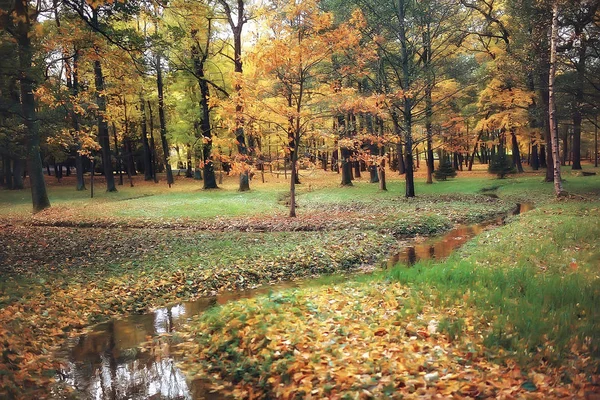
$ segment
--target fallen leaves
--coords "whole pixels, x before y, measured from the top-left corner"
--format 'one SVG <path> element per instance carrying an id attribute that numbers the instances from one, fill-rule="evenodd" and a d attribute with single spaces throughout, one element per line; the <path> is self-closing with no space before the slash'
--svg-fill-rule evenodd
<path id="1" fill-rule="evenodd" d="M 193 368 L 198 377 L 211 381 L 225 393 L 243 397 L 252 392 L 256 395 L 281 398 L 312 397 L 343 398 L 347 396 L 362 398 L 437 396 L 459 398 L 491 397 L 498 398 L 559 396 L 561 385 L 556 383 L 556 375 L 562 372 L 558 369 L 545 368 L 544 372 L 532 371 L 528 377 L 513 365 L 503 366 L 483 356 L 483 346 L 476 332 L 486 328 L 473 309 L 463 308 L 460 313 L 474 329 L 464 329 L 458 341 L 452 341 L 444 334 L 437 331 L 436 319 L 450 311 L 425 305 L 420 314 L 403 316 L 400 324 L 391 323 L 402 309 L 414 307 L 415 302 L 428 302 L 423 296 L 399 284 L 374 283 L 363 285 L 349 283 L 332 287 L 295 290 L 288 294 L 287 303 L 281 304 L 268 297 L 250 299 L 226 305 L 217 316 L 222 323 L 215 327 L 210 319 L 198 317 L 181 336 L 191 339 L 178 346 L 183 369 Z M 285 311 L 291 308 L 300 310 L 296 317 Z"/>

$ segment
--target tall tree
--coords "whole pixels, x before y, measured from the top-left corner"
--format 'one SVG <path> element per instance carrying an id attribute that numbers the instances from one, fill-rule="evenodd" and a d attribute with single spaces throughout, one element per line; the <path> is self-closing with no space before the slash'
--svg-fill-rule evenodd
<path id="1" fill-rule="evenodd" d="M 246 5 L 246 0 L 217 0 L 222 8 L 231 30 L 233 37 L 233 51 L 234 74 L 239 76 L 234 78 L 234 90 L 236 99 L 235 120 L 235 134 L 238 151 L 242 159 L 240 161 L 246 164 L 249 150 L 246 141 L 244 129 L 244 117 L 243 100 L 241 94 L 241 84 L 242 80 L 240 78 L 243 73 L 242 50 L 242 39 L 243 27 L 250 19 Z M 240 174 L 239 187 L 239 191 L 246 191 L 250 189 L 249 169 L 245 167 Z M 230 3 L 234 4 L 233 8 Z"/>
<path id="2" fill-rule="evenodd" d="M 38 212 L 50 206 L 45 184 L 40 153 L 40 138 L 39 123 L 36 112 L 36 103 L 34 92 L 37 81 L 33 62 L 35 50 L 32 40 L 35 36 L 35 29 L 38 24 L 37 20 L 44 2 L 38 2 L 33 9 L 28 0 L 18 0 L 9 4 L 6 10 L 6 3 L 3 3 L 0 15 L 0 25 L 16 40 L 18 63 L 18 71 L 17 78 L 19 82 L 21 117 L 26 128 L 26 155 L 31 187 L 33 211 Z"/>
<path id="3" fill-rule="evenodd" d="M 551 134 L 551 141 L 554 164 L 554 185 L 556 196 L 561 196 L 564 192 L 561 179 L 560 168 L 559 145 L 558 129 L 556 112 L 555 89 L 555 79 L 557 64 L 557 49 L 559 24 L 558 17 L 559 12 L 558 1 L 554 0 L 552 7 L 552 21 L 550 39 L 550 59 L 549 82 L 549 123 Z"/>
<path id="4" fill-rule="evenodd" d="M 255 64 L 254 76 L 250 76 L 244 87 L 251 97 L 245 104 L 254 104 L 253 108 L 245 110 L 254 120 L 264 122 L 276 127 L 283 135 L 291 163 L 289 217 L 296 217 L 296 186 L 298 171 L 298 158 L 301 141 L 313 126 L 342 113 L 335 102 L 340 94 L 327 82 L 332 72 L 332 57 L 335 53 L 358 46 L 360 36 L 354 27 L 363 22 L 361 13 L 355 13 L 349 22 L 334 28 L 332 15 L 321 11 L 317 0 L 292 1 L 282 0 L 277 3 L 269 22 L 272 33 L 263 38 L 252 57 Z"/>

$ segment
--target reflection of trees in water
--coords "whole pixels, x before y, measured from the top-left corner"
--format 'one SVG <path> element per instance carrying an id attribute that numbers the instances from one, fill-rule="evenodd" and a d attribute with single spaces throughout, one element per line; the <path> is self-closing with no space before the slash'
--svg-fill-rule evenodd
<path id="1" fill-rule="evenodd" d="M 173 399 L 191 399 L 185 377 L 170 358 L 167 343 L 157 343 L 147 351 L 141 351 L 137 348 L 150 337 L 160 333 L 171 332 L 176 321 L 186 313 L 185 306 L 179 305 L 166 309 L 162 309 L 153 314 L 132 317 L 124 320 L 117 320 L 98 326 L 96 330 L 80 338 L 78 343 L 72 349 L 68 366 L 62 373 L 64 382 L 74 387 L 84 398 L 103 399 L 144 399 L 148 398 Z"/>
<path id="2" fill-rule="evenodd" d="M 448 257 L 456 249 L 464 244 L 470 239 L 484 230 L 486 224 L 478 224 L 474 225 L 457 227 L 446 234 L 438 238 L 432 240 L 428 240 L 422 243 L 407 247 L 402 251 L 391 256 L 388 262 L 388 268 L 400 262 L 407 265 L 412 265 L 421 260 L 436 259 L 442 259 Z"/>
<path id="3" fill-rule="evenodd" d="M 159 334 L 172 332 L 190 316 L 196 315 L 217 304 L 222 304 L 242 298 L 247 298 L 279 288 L 297 286 L 293 281 L 275 286 L 243 291 L 225 292 L 218 295 L 159 309 L 152 313 L 141 315 L 133 315 L 121 320 L 115 320 L 99 325 L 89 334 L 81 336 L 76 345 L 69 349 L 68 366 L 58 373 L 58 380 L 76 389 L 78 398 L 115 400 L 120 399 L 189 399 L 196 397 L 221 398 L 210 395 L 201 382 L 193 382 L 190 389 L 182 372 L 175 367 L 173 358 L 169 353 L 169 345 L 158 340 L 147 343 L 149 339 L 156 338 Z M 144 342 L 144 351 L 139 350 Z"/>

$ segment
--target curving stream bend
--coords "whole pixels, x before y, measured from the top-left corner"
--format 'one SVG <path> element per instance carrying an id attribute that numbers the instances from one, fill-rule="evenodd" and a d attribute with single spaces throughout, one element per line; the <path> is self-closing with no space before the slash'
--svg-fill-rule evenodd
<path id="1" fill-rule="evenodd" d="M 188 382 L 183 374 L 175 364 L 176 360 L 169 350 L 168 344 L 151 351 L 141 351 L 141 344 L 162 334 L 175 331 L 192 317 L 216 305 L 292 287 L 299 286 L 297 282 L 285 282 L 280 284 L 249 290 L 223 293 L 158 309 L 150 313 L 111 320 L 97 325 L 88 333 L 70 340 L 56 355 L 59 360 L 64 360 L 64 367 L 56 374 L 59 385 L 73 391 L 77 398 L 118 400 L 123 399 L 168 399 L 172 400 L 195 399 L 218 399 L 223 397 L 208 391 L 199 381 Z M 405 247 L 399 252 L 390 256 L 386 265 L 390 266 L 400 263 L 411 265 L 420 260 L 445 258 L 466 242 L 489 227 L 503 223 L 505 216 L 477 224 L 463 225 L 437 237 Z M 520 203 L 512 214 L 519 214 L 533 209 L 532 203 Z"/>

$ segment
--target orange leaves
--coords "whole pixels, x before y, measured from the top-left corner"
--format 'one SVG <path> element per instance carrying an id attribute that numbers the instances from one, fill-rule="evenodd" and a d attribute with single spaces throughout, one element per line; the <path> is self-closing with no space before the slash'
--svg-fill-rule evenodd
<path id="1" fill-rule="evenodd" d="M 211 350 L 202 352 L 201 364 L 210 366 L 215 387 L 231 380 L 231 373 L 243 365 L 245 369 L 259 374 L 238 383 L 231 393 L 249 393 L 259 387 L 264 388 L 262 395 L 280 398 L 341 398 L 348 396 L 359 398 L 398 396 L 409 398 L 435 397 L 450 398 L 515 398 L 532 395 L 542 397 L 559 393 L 560 379 L 544 367 L 524 373 L 508 358 L 503 366 L 485 358 L 481 342 L 481 331 L 486 325 L 485 319 L 472 316 L 473 310 L 463 308 L 449 310 L 432 307 L 425 294 L 412 292 L 399 284 L 371 283 L 367 285 L 349 284 L 284 293 L 275 298 L 257 298 L 227 305 L 218 317 L 227 323 L 212 335 Z M 439 314 L 455 314 L 464 319 L 465 324 L 454 343 L 438 327 Z M 245 355 L 241 360 L 233 361 L 223 353 L 223 345 L 233 334 L 239 338 L 239 344 L 229 345 L 227 352 Z M 196 341 L 184 344 L 186 351 L 205 348 L 204 337 L 197 337 Z M 211 326 L 201 318 L 192 324 L 198 332 L 206 331 Z M 235 315 L 244 315 L 248 324 L 241 330 Z M 184 360 L 184 368 L 199 362 L 195 360 Z M 270 344 L 264 345 L 264 338 L 268 338 Z M 259 382 L 268 382 L 265 389 Z"/>

